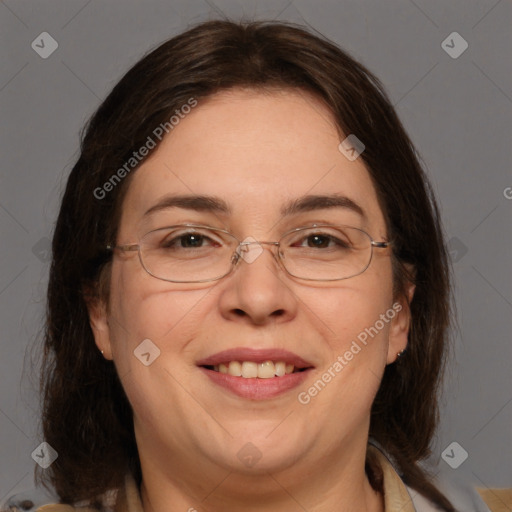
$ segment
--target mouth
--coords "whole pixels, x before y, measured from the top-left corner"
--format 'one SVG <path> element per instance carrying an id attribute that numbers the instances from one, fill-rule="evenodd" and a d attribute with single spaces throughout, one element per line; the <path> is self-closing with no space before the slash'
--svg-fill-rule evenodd
<path id="1" fill-rule="evenodd" d="M 258 400 L 273 398 L 294 388 L 303 382 L 309 372 L 315 366 L 289 351 L 275 349 L 263 350 L 240 348 L 220 352 L 197 362 L 197 366 L 216 384 L 225 390 L 247 399 Z"/>

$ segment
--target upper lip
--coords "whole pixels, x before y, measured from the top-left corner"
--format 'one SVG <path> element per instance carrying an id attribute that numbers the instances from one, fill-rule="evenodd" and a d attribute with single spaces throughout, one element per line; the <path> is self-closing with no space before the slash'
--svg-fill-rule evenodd
<path id="1" fill-rule="evenodd" d="M 296 354 L 284 349 L 263 349 L 245 348 L 242 347 L 224 350 L 197 361 L 197 366 L 212 366 L 233 361 L 237 361 L 241 362 L 248 361 L 258 363 L 262 363 L 266 361 L 272 361 L 277 362 L 282 361 L 288 364 L 292 364 L 298 369 L 314 367 L 311 363 L 306 361 Z"/>

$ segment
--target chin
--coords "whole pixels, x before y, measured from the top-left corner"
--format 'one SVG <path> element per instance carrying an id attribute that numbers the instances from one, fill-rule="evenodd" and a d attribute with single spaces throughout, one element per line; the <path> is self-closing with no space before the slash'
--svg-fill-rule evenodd
<path id="1" fill-rule="evenodd" d="M 239 473 L 255 475 L 282 471 L 296 464 L 298 459 L 303 458 L 306 447 L 304 436 L 299 436 L 299 432 L 283 429 L 279 433 L 276 427 L 282 419 L 273 423 L 272 427 L 268 429 L 268 422 L 265 422 L 265 429 L 253 429 L 249 426 L 238 430 L 239 434 L 232 439 L 230 438 L 224 451 L 223 464 L 229 469 Z"/>

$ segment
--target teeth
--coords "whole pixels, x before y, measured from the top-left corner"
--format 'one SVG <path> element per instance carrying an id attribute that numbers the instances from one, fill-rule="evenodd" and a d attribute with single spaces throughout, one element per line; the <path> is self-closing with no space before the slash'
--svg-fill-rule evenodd
<path id="1" fill-rule="evenodd" d="M 264 379 L 273 378 L 275 375 L 275 367 L 273 362 L 271 361 L 265 361 L 265 362 L 258 364 L 258 375 L 257 373 L 258 378 Z"/>
<path id="2" fill-rule="evenodd" d="M 280 377 L 285 375 L 285 371 L 286 365 L 284 362 L 279 362 L 275 363 L 275 375 Z"/>
<path id="3" fill-rule="evenodd" d="M 258 376 L 258 367 L 257 363 L 251 362 L 243 362 L 242 365 L 242 377 L 247 378 L 254 378 Z"/>
<path id="4" fill-rule="evenodd" d="M 242 376 L 242 366 L 240 362 L 236 361 L 230 361 L 228 371 L 229 375 L 238 377 Z"/>
<path id="5" fill-rule="evenodd" d="M 228 374 L 235 377 L 267 379 L 272 378 L 275 376 L 280 377 L 294 372 L 295 368 L 293 364 L 287 364 L 282 361 L 274 362 L 269 360 L 262 363 L 258 363 L 247 361 L 242 362 L 236 361 L 232 361 L 213 366 L 213 370 L 224 374 Z"/>

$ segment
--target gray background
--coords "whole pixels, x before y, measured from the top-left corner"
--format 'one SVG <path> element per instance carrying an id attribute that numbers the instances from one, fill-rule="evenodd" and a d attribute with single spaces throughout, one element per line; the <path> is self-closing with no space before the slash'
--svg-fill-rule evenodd
<path id="1" fill-rule="evenodd" d="M 455 336 L 454 357 L 446 378 L 441 427 L 434 443 L 432 461 L 449 474 L 470 480 L 479 486 L 510 486 L 512 478 L 511 419 L 512 415 L 511 330 L 512 289 L 510 275 L 512 221 L 512 202 L 511 147 L 512 79 L 512 5 L 510 1 L 383 0 L 279 0 L 258 2 L 246 0 L 107 1 L 103 0 L 0 1 L 0 108 L 1 122 L 0 209 L 0 345 L 0 503 L 7 496 L 33 487 L 33 450 L 38 446 L 37 347 L 41 332 L 48 267 L 48 249 L 62 187 L 78 152 L 78 131 L 123 73 L 149 49 L 194 23 L 226 14 L 237 19 L 241 16 L 292 21 L 310 25 L 339 44 L 381 78 L 424 161 L 439 198 L 455 270 L 459 331 Z M 46 59 L 41 58 L 30 45 L 45 30 L 58 42 L 58 49 Z M 454 60 L 440 45 L 455 30 L 468 42 L 468 49 Z M 469 455 L 456 470 L 449 467 L 440 454 L 455 440 Z M 456 446 L 450 460 L 460 461 L 464 452 Z M 460 42 L 446 42 L 458 51 Z"/>

